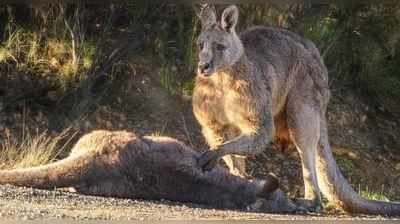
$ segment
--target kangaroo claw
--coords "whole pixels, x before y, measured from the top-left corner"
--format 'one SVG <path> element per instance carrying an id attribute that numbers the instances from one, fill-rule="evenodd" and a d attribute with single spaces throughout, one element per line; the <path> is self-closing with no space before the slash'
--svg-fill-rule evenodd
<path id="1" fill-rule="evenodd" d="M 208 171 L 213 169 L 217 164 L 220 159 L 220 157 L 216 151 L 209 150 L 209 151 L 204 152 L 201 156 L 198 161 L 198 165 L 205 171 Z"/>

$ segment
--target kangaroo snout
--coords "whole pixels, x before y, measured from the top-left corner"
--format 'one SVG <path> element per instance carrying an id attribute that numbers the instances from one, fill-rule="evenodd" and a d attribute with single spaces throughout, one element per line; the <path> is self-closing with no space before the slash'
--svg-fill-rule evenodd
<path id="1" fill-rule="evenodd" d="M 212 63 L 210 62 L 199 62 L 198 67 L 198 73 L 202 75 L 207 76 L 211 75 L 212 65 Z"/>

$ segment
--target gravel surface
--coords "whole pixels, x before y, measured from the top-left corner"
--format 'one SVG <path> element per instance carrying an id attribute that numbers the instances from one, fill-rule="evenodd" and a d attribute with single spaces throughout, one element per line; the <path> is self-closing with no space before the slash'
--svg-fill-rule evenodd
<path id="1" fill-rule="evenodd" d="M 347 220 L 352 219 L 387 219 L 383 217 L 370 216 L 326 215 L 284 215 L 225 210 L 217 210 L 198 205 L 190 204 L 183 204 L 166 201 L 150 201 L 107 198 L 81 195 L 72 193 L 57 191 L 49 191 L 5 185 L 0 187 L 0 219 L 20 219 L 24 220 L 39 219 L 88 219 L 111 220 L 184 220 L 192 219 L 201 220 L 210 219 L 214 220 L 229 219 L 233 219 L 237 220 L 244 219 L 254 220 L 265 219 L 305 219 L 312 220 L 316 219 L 320 220 L 333 219 L 342 219 Z"/>

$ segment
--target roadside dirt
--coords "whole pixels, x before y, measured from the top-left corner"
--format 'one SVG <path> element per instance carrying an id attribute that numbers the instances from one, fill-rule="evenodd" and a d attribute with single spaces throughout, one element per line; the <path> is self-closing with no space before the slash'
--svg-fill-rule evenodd
<path id="1" fill-rule="evenodd" d="M 194 204 L 185 204 L 166 201 L 149 201 L 121 199 L 96 197 L 58 191 L 51 191 L 39 190 L 28 188 L 23 188 L 5 185 L 7 186 L 0 186 L 0 219 L 44 220 L 45 219 L 74 219 L 85 220 L 89 219 L 108 220 L 190 220 L 194 219 L 199 220 L 221 220 L 223 219 L 236 220 L 331 220 L 335 219 L 346 220 L 383 220 L 388 219 L 397 220 L 396 218 L 392 218 L 377 216 L 352 216 L 344 214 L 337 214 L 333 215 L 323 214 L 294 215 L 290 214 L 279 214 L 253 213 L 244 211 L 218 210 Z"/>

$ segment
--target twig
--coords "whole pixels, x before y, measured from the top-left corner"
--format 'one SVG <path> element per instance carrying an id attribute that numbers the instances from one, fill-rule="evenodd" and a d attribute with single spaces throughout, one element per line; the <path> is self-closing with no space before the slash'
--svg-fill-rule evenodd
<path id="1" fill-rule="evenodd" d="M 188 140 L 191 147 L 194 148 L 194 144 L 193 143 L 189 132 L 187 128 L 186 121 L 184 116 L 182 113 L 181 118 L 182 116 L 183 127 L 185 134 Z"/>
<path id="2" fill-rule="evenodd" d="M 322 53 L 322 58 L 324 58 L 325 60 L 326 56 L 330 50 L 336 43 L 340 37 L 342 33 L 343 32 L 339 32 L 331 42 L 324 50 Z"/>

